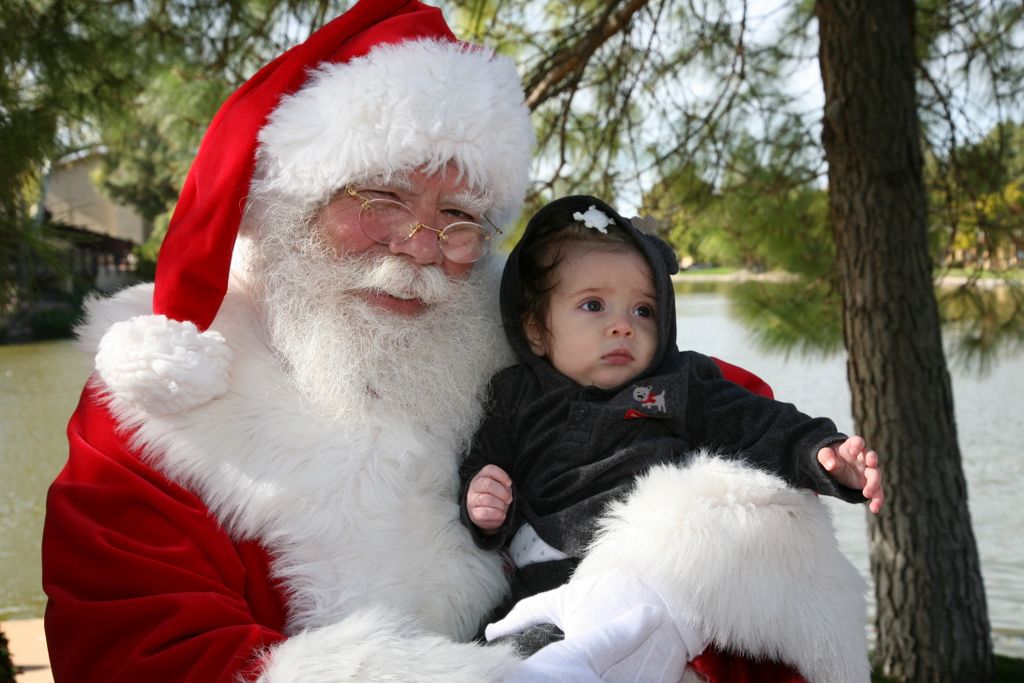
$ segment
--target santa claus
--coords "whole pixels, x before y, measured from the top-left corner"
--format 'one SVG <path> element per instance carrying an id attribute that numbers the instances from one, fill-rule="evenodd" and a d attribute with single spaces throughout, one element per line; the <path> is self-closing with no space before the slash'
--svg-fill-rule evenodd
<path id="1" fill-rule="evenodd" d="M 70 459 L 49 491 L 43 549 L 47 639 L 55 681 L 468 681 L 498 681 L 523 670 L 513 649 L 470 642 L 507 588 L 500 555 L 478 550 L 458 520 L 457 461 L 481 414 L 480 400 L 489 374 L 508 360 L 497 320 L 493 250 L 499 227 L 517 215 L 527 184 L 533 134 L 517 74 L 511 61 L 455 39 L 438 10 L 405 0 L 365 0 L 262 69 L 227 100 L 211 124 L 189 175 L 161 252 L 156 281 L 89 304 L 80 343 L 96 356 L 96 369 L 69 424 Z M 625 573 L 666 596 L 667 610 L 681 596 L 711 647 L 686 670 L 709 680 L 867 680 L 863 586 L 835 546 L 826 511 L 815 499 L 765 475 L 703 462 L 686 471 L 655 473 L 609 516 L 600 544 L 580 569 L 582 579 Z M 654 613 L 599 654 L 583 653 L 596 679 L 669 615 Z M 411 217 L 403 233 L 389 229 L 390 211 Z M 725 366 L 732 377 L 756 386 L 756 378 Z"/>

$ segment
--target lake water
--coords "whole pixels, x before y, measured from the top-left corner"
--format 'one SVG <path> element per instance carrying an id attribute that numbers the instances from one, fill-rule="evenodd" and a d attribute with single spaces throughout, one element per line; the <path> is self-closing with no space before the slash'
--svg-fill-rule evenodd
<path id="1" fill-rule="evenodd" d="M 90 360 L 73 348 L 70 342 L 59 341 L 19 345 L 0 346 L 0 621 L 41 616 L 45 601 L 40 586 L 40 542 L 46 489 L 67 458 L 67 444 L 64 432 L 67 421 L 76 405 L 81 388 L 90 371 Z"/>
<path id="2" fill-rule="evenodd" d="M 0 621 L 41 616 L 45 602 L 40 585 L 39 549 L 46 488 L 66 459 L 65 426 L 89 371 L 89 360 L 74 350 L 70 342 L 51 342 L 0 347 Z M 1020 454 L 1024 438 L 1024 402 L 1020 388 L 1024 383 L 1024 355 L 1000 359 L 986 376 L 952 368 L 958 430 L 969 491 L 971 513 L 980 553 L 996 652 L 1024 658 L 1024 544 L 1019 540 L 1024 529 L 1024 507 L 1017 502 L 1024 477 L 1024 458 Z M 682 294 L 678 300 L 680 346 L 708 353 L 756 371 L 771 385 L 780 399 L 795 403 L 807 413 L 831 416 L 842 430 L 853 431 L 844 357 L 785 357 L 757 349 L 748 331 L 729 315 L 729 300 L 720 288 Z M 869 581 L 865 513 L 862 507 L 830 502 L 842 549 Z"/>

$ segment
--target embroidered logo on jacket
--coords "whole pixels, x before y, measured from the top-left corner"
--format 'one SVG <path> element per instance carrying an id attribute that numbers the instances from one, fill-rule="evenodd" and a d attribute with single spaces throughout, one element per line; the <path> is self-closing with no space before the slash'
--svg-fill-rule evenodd
<path id="1" fill-rule="evenodd" d="M 650 410 L 656 410 L 663 413 L 666 412 L 665 395 L 665 391 L 655 394 L 652 386 L 636 386 L 633 391 L 633 398 L 638 401 L 641 407 Z"/>

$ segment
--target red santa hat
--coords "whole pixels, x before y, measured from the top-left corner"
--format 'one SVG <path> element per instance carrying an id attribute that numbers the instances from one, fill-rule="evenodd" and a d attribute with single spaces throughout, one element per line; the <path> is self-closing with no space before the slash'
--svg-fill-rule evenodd
<path id="1" fill-rule="evenodd" d="M 512 62 L 478 46 L 458 42 L 438 9 L 409 0 L 364 0 L 261 69 L 224 102 L 207 131 L 181 193 L 157 263 L 152 314 L 114 325 L 101 340 L 96 370 L 112 393 L 151 412 L 178 411 L 204 402 L 225 391 L 230 351 L 218 333 L 209 330 L 226 292 L 232 253 L 249 192 L 270 192 L 310 207 L 323 202 L 346 183 L 373 175 L 418 168 L 439 169 L 452 161 L 471 185 L 486 191 L 491 203 L 487 217 L 499 226 L 518 214 L 527 184 L 534 137 L 519 78 Z"/>

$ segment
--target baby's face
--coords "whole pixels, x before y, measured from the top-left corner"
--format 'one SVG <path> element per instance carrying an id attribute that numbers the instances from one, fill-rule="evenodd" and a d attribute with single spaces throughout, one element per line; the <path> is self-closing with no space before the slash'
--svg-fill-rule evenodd
<path id="1" fill-rule="evenodd" d="M 534 353 L 546 357 L 558 371 L 581 385 L 610 389 L 625 383 L 648 367 L 656 350 L 657 336 L 653 279 L 649 266 L 639 254 L 627 249 L 610 251 L 582 243 L 574 243 L 566 246 L 554 276 L 557 284 L 550 294 L 547 338 L 543 339 L 535 326 L 527 325 L 527 335 Z"/>

